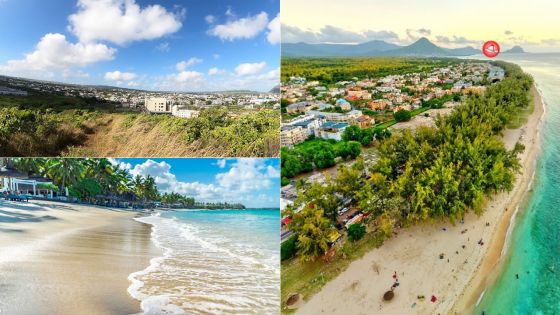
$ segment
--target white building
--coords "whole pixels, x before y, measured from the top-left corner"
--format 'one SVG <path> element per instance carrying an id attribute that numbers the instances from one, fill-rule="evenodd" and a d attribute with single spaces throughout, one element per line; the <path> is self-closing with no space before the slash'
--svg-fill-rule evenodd
<path id="1" fill-rule="evenodd" d="M 281 127 L 281 146 L 284 147 L 284 146 L 291 147 L 304 141 L 308 138 L 309 135 L 307 131 L 308 130 L 298 126 L 285 125 Z"/>
<path id="2" fill-rule="evenodd" d="M 167 100 L 166 98 L 160 97 L 156 97 L 154 98 L 146 98 L 145 101 L 145 106 L 148 111 L 152 113 L 171 113 L 171 101 Z"/>
<path id="3" fill-rule="evenodd" d="M 198 117 L 199 113 L 199 111 L 194 110 L 190 110 L 181 108 L 177 105 L 173 105 L 172 108 L 172 112 L 171 110 L 172 115 L 177 117 L 184 118 L 189 118 Z"/>

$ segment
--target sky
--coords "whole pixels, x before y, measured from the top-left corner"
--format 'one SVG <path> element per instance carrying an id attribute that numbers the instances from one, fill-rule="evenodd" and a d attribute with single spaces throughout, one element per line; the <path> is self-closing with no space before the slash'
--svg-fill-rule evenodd
<path id="1" fill-rule="evenodd" d="M 332 0 L 281 0 L 282 22 L 282 42 L 335 43 L 357 43 L 377 39 L 398 44 L 409 44 L 421 37 L 426 37 L 435 43 L 445 47 L 452 48 L 468 46 L 481 47 L 484 41 L 495 40 L 506 49 L 514 45 L 521 45 L 528 52 L 560 52 L 560 20 L 557 15 L 560 10 L 560 0 L 495 0 L 491 1 L 485 0 L 454 1 L 446 0 L 354 0 L 350 1 Z"/>
<path id="2" fill-rule="evenodd" d="M 0 0 L 0 74 L 80 84 L 96 84 L 153 90 L 176 91 L 216 91 L 246 89 L 266 92 L 279 83 L 280 28 L 279 0 L 109 0 Z"/>
<path id="3" fill-rule="evenodd" d="M 150 175 L 155 178 L 160 193 L 169 193 L 173 192 L 190 197 L 194 197 L 196 201 L 213 202 L 232 202 L 241 203 L 250 208 L 279 208 L 280 178 L 280 166 L 279 159 L 269 158 L 244 158 L 232 159 L 190 158 L 186 159 L 176 158 L 170 159 L 109 159 L 112 163 L 126 169 L 133 176 L 140 175 L 144 177 Z"/>

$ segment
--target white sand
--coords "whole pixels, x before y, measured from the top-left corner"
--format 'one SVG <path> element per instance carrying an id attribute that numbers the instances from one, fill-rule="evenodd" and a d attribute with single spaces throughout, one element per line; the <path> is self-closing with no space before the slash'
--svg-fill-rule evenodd
<path id="1" fill-rule="evenodd" d="M 135 213 L 113 209 L 48 202 L 33 201 L 28 203 L 2 201 L 0 203 L 0 314 L 128 314 L 140 312 L 139 303 L 128 295 L 127 290 L 129 283 L 127 278 L 130 273 L 145 268 L 149 263 L 149 259 L 160 254 L 150 240 L 150 227 L 133 220 Z"/>
<path id="2" fill-rule="evenodd" d="M 402 230 L 399 235 L 392 238 L 379 248 L 369 252 L 362 258 L 351 263 L 348 268 L 332 281 L 327 284 L 298 310 L 297 314 L 445 314 L 465 314 L 474 305 L 484 285 L 484 280 L 499 259 L 511 217 L 517 207 L 526 195 L 528 185 L 532 180 L 538 148 L 538 130 L 543 110 L 541 100 L 537 93 L 535 110 L 526 125 L 519 129 L 506 131 L 504 141 L 510 150 L 518 140 L 527 147 L 521 157 L 523 171 L 517 178 L 514 189 L 509 193 L 500 193 L 488 202 L 485 213 L 480 217 L 471 214 L 466 217 L 464 224 L 458 223 L 454 227 L 449 223 L 425 224 Z M 382 296 L 393 284 L 392 273 L 397 270 L 400 285 L 395 290 L 395 298 L 389 302 L 382 302 Z M 438 297 L 435 303 L 429 302 L 432 295 Z M 417 297 L 422 294 L 426 298 L 422 303 Z M 482 238 L 484 245 L 476 244 Z M 444 254 L 444 259 L 440 259 L 440 254 Z"/>

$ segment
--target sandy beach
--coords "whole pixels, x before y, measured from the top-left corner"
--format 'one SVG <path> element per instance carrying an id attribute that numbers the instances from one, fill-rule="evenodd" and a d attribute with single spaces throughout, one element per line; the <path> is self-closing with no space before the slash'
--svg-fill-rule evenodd
<path id="1" fill-rule="evenodd" d="M 497 267 L 506 239 L 512 218 L 518 207 L 528 195 L 528 188 L 532 183 L 537 155 L 539 151 L 539 130 L 544 108 L 541 98 L 536 89 L 532 88 L 536 106 L 526 124 L 518 129 L 505 131 L 503 139 L 508 149 L 513 148 L 517 140 L 525 145 L 525 150 L 520 157 L 522 169 L 511 192 L 497 194 L 488 201 L 483 215 L 479 217 L 473 214 L 468 215 L 463 222 L 457 222 L 455 226 L 447 222 L 438 222 L 424 224 L 401 230 L 399 234 L 384 243 L 381 247 L 370 252 L 360 259 L 352 262 L 350 266 L 298 309 L 297 314 L 468 314 L 481 294 L 490 271 Z M 394 271 L 397 273 L 400 285 L 395 289 L 395 298 L 389 302 L 382 302 L 383 294 L 392 287 Z M 436 298 L 435 302 L 431 302 L 432 296 Z"/>
<path id="2" fill-rule="evenodd" d="M 28 203 L 2 201 L 0 203 L 0 314 L 133 314 L 141 311 L 139 302 L 128 295 L 127 289 L 129 285 L 128 274 L 143 269 L 149 264 L 149 259 L 162 254 L 150 241 L 151 226 L 132 220 L 136 213 L 121 210 L 88 206 L 48 202 L 32 201 Z"/>

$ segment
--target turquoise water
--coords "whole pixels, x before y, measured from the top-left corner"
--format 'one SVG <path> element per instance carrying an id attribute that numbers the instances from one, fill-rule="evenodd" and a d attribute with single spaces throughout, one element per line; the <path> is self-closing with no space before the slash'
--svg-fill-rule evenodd
<path id="1" fill-rule="evenodd" d="M 530 314 L 560 314 L 560 113 L 560 54 L 521 54 L 508 56 L 503 59 L 517 64 L 534 77 L 546 105 L 543 127 L 541 133 L 541 153 L 538 160 L 532 194 L 527 203 L 521 207 L 509 244 L 502 268 L 494 283 L 490 283 L 480 303 L 473 314 L 497 315 Z"/>
<path id="2" fill-rule="evenodd" d="M 128 277 L 132 283 L 128 290 L 131 295 L 140 301 L 144 314 L 227 314 L 231 313 L 248 314 L 277 314 L 280 306 L 280 267 L 279 246 L 280 240 L 279 227 L 280 215 L 279 210 L 186 210 L 182 211 L 166 211 L 136 220 L 152 225 L 152 239 L 157 246 L 163 250 L 163 256 L 152 259 L 150 266 L 144 270 L 132 274 Z"/>

